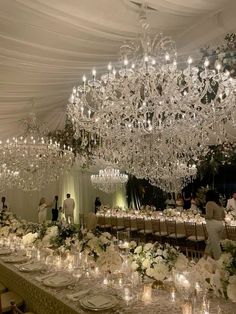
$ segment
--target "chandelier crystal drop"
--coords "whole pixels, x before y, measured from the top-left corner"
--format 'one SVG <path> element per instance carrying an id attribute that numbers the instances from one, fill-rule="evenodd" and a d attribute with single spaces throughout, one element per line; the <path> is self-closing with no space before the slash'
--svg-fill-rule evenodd
<path id="1" fill-rule="evenodd" d="M 99 174 L 95 175 L 91 175 L 91 180 L 92 184 L 95 188 L 107 193 L 112 193 L 121 188 L 128 180 L 128 175 L 124 174 L 121 174 L 119 170 L 113 168 L 107 167 L 107 168 L 100 170 L 99 169 Z"/>
<path id="2" fill-rule="evenodd" d="M 25 130 L 25 135 L 20 137 L 15 137 L 10 140 L 9 139 L 4 142 L 1 142 L 0 151 L 1 159 L 10 173 L 17 173 L 17 176 L 13 176 L 12 179 L 7 181 L 7 186 L 10 188 L 15 187 L 27 191 L 38 190 L 49 183 L 56 181 L 64 171 L 70 170 L 74 160 L 74 155 L 70 147 L 60 147 L 60 144 L 42 136 L 44 132 L 42 126 L 43 124 L 39 121 L 34 113 L 31 113 L 28 118 L 24 120 Z"/>

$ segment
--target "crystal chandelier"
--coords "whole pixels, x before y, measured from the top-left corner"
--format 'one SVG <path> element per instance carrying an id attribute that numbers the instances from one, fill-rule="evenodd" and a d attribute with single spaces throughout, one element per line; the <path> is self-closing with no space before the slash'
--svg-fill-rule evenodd
<path id="1" fill-rule="evenodd" d="M 1 142 L 0 151 L 1 158 L 9 172 L 17 175 L 18 176 L 13 175 L 12 178 L 7 181 L 6 185 L 9 187 L 15 187 L 27 191 L 38 190 L 49 183 L 57 180 L 63 172 L 70 169 L 74 160 L 74 155 L 70 147 L 60 147 L 60 144 L 49 139 L 46 136 L 42 137 L 45 132 L 43 129 L 43 125 L 36 117 L 35 113 L 31 113 L 28 118 L 24 120 L 25 130 L 25 135 L 20 137 L 15 137 L 11 140 L 6 140 L 5 142 Z"/>
<path id="2" fill-rule="evenodd" d="M 230 78 L 229 72 L 221 72 L 221 65 L 217 62 L 215 70 L 209 69 L 209 60 L 205 60 L 204 64 L 199 67 L 193 65 L 193 61 L 190 56 L 187 61 L 187 67 L 182 69 L 177 64 L 177 54 L 174 43 L 171 39 L 160 34 L 151 39 L 150 26 L 147 21 L 145 10 L 141 11 L 140 18 L 141 32 L 139 40 L 134 42 L 128 42 L 120 47 L 121 59 L 120 67 L 116 68 L 109 62 L 106 73 L 97 78 L 96 69 L 92 69 L 92 78 L 87 80 L 84 75 L 82 85 L 73 88 L 68 107 L 68 114 L 74 126 L 77 135 L 83 130 L 96 134 L 104 138 L 115 139 L 119 137 L 128 138 L 142 134 L 159 134 L 169 128 L 174 128 L 176 124 L 183 123 L 196 126 L 196 132 L 203 132 L 208 136 L 216 124 L 232 120 L 232 114 L 235 108 L 235 81 Z"/>
<path id="3" fill-rule="evenodd" d="M 118 164 L 120 168 L 140 178 L 145 178 L 156 185 L 167 187 L 169 186 L 182 187 L 196 175 L 188 171 L 176 179 L 178 183 L 174 184 L 176 162 L 186 165 L 188 170 L 197 164 L 200 156 L 204 156 L 208 151 L 209 138 L 213 133 L 217 145 L 227 140 L 225 125 L 228 121 L 234 121 L 234 114 L 236 105 L 235 96 L 236 81 L 230 77 L 229 72 L 221 70 L 221 63 L 213 65 L 206 59 L 204 63 L 196 67 L 193 63 L 193 59 L 189 56 L 185 67 L 183 62 L 178 65 L 175 43 L 171 39 L 160 34 L 152 37 L 146 15 L 145 6 L 143 6 L 139 18 L 141 30 L 138 40 L 126 43 L 120 47 L 120 61 L 114 66 L 108 62 L 107 72 L 98 77 L 96 72 L 93 68 L 91 80 L 83 76 L 81 85 L 74 87 L 67 108 L 69 118 L 73 123 L 76 138 L 85 132 L 99 138 L 100 144 L 98 155 L 104 157 L 106 161 Z"/>
<path id="4" fill-rule="evenodd" d="M 124 174 L 121 174 L 119 170 L 112 168 L 108 167 L 102 170 L 99 170 L 99 174 L 95 175 L 91 175 L 91 181 L 93 185 L 95 188 L 107 193 L 112 193 L 122 187 L 128 180 L 128 175 Z"/>

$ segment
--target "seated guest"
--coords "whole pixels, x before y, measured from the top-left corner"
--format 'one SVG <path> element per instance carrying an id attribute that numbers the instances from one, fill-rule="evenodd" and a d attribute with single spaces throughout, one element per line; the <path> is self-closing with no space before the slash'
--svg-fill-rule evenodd
<path id="1" fill-rule="evenodd" d="M 236 214 L 236 193 L 235 191 L 232 195 L 232 198 L 227 201 L 227 205 L 226 207 L 227 211 L 230 211 Z"/>
<path id="2" fill-rule="evenodd" d="M 182 211 L 183 209 L 184 204 L 184 200 L 181 193 L 178 193 L 176 199 L 176 203 L 175 201 L 176 208 L 178 211 Z"/>
<path id="3" fill-rule="evenodd" d="M 190 209 L 193 210 L 199 210 L 197 204 L 197 200 L 195 195 L 193 194 L 191 198 L 191 205 Z"/>
<path id="4" fill-rule="evenodd" d="M 174 208 L 175 206 L 175 200 L 173 198 L 171 193 L 168 193 L 167 198 L 165 202 L 166 208 Z"/>

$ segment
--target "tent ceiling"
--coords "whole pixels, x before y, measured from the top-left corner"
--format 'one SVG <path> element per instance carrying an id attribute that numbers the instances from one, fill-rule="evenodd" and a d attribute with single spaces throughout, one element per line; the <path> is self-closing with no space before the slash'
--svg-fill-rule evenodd
<path id="1" fill-rule="evenodd" d="M 26 117 L 27 112 L 31 110 L 32 97 L 36 99 L 36 111 L 44 121 L 48 122 L 50 129 L 63 127 L 65 116 L 65 107 L 72 88 L 80 79 L 84 73 L 90 72 L 92 67 L 101 68 L 105 67 L 109 61 L 116 61 L 118 57 L 117 52 L 120 45 L 126 38 L 135 38 L 138 31 L 138 17 L 139 7 L 142 0 L 44 0 L 0 0 L 0 137 L 5 138 L 20 134 L 20 120 Z M 236 10 L 236 0 L 148 0 L 148 17 L 153 28 L 157 32 L 162 31 L 166 34 L 171 35 L 176 42 L 180 54 L 186 55 L 195 53 L 201 47 L 209 43 L 218 44 L 225 33 L 236 30 L 234 14 Z"/>

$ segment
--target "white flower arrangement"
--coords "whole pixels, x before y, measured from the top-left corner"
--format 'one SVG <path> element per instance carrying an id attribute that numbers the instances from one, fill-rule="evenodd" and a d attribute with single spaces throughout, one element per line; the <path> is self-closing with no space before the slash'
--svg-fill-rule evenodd
<path id="1" fill-rule="evenodd" d="M 31 233 L 31 232 L 27 234 L 22 237 L 22 243 L 23 245 L 28 246 L 33 245 L 34 241 L 35 242 L 38 237 L 39 236 L 37 232 L 35 233 Z"/>
<path id="2" fill-rule="evenodd" d="M 218 296 L 224 297 L 231 300 L 232 302 L 236 302 L 236 241 L 226 240 L 222 241 L 222 243 L 224 250 L 219 260 L 216 261 L 210 258 L 207 259 L 201 258 L 195 266 L 193 266 L 192 271 L 195 275 L 197 281 L 201 282 L 206 289 L 211 290 Z"/>
<path id="3" fill-rule="evenodd" d="M 107 248 L 113 244 L 115 239 L 110 233 L 106 232 L 100 234 L 96 236 L 96 235 L 91 232 L 87 232 L 85 229 L 83 232 L 83 239 L 79 241 L 78 246 L 79 251 L 81 252 L 85 251 L 88 255 L 92 256 L 96 261 L 100 255 L 107 250 Z"/>
<path id="4" fill-rule="evenodd" d="M 139 272 L 143 276 L 147 276 L 159 281 L 163 281 L 170 274 L 170 270 L 173 268 L 180 253 L 177 249 L 173 247 L 168 244 L 162 245 L 158 243 L 148 243 L 146 244 L 137 246 L 130 250 L 131 268 L 135 271 Z"/>

